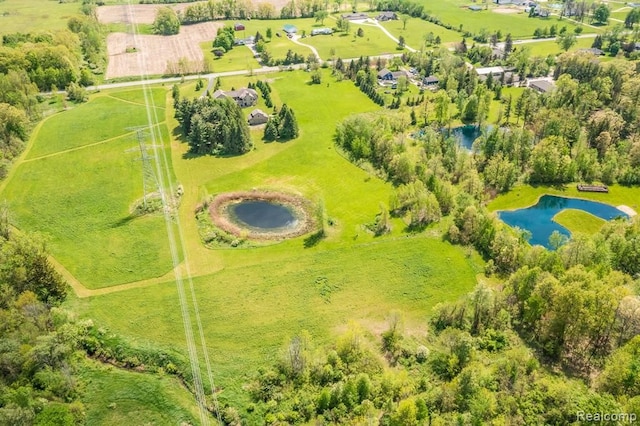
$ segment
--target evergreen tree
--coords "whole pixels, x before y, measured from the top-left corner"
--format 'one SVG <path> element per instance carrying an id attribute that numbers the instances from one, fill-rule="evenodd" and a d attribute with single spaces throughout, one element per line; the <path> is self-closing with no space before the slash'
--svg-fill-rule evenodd
<path id="1" fill-rule="evenodd" d="M 267 141 L 273 141 L 277 139 L 278 137 L 278 129 L 277 118 L 269 118 L 268 122 L 266 124 L 264 132 L 264 140 Z"/>
<path id="2" fill-rule="evenodd" d="M 278 115 L 279 119 L 278 133 L 281 140 L 288 140 L 296 138 L 299 134 L 298 124 L 294 114 L 293 110 L 284 103 Z"/>

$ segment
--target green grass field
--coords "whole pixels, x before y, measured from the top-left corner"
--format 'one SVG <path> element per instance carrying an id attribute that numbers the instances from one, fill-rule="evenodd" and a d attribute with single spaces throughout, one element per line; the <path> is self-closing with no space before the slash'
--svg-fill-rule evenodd
<path id="1" fill-rule="evenodd" d="M 55 30 L 67 28 L 67 22 L 70 17 L 79 14 L 80 2 L 61 2 L 53 0 L 5 0 L 0 2 L 0 35 L 5 34 L 19 32 L 24 33 Z"/>
<path id="2" fill-rule="evenodd" d="M 421 49 L 424 43 L 425 36 L 431 32 L 436 36 L 440 36 L 442 44 L 461 41 L 462 37 L 460 33 L 426 21 L 416 18 L 409 18 L 405 30 L 403 22 L 399 19 L 380 23 L 396 37 L 402 36 L 406 39 L 406 44 L 415 49 Z"/>
<path id="3" fill-rule="evenodd" d="M 205 59 L 211 68 L 212 72 L 221 72 L 237 70 L 253 69 L 258 68 L 262 65 L 254 58 L 251 50 L 244 46 L 236 46 L 230 51 L 225 53 L 222 57 L 217 58 L 212 54 L 211 42 L 202 42 L 200 46 L 205 55 Z"/>
<path id="4" fill-rule="evenodd" d="M 553 217 L 553 221 L 565 227 L 572 233 L 596 234 L 605 223 L 603 219 L 597 217 L 585 211 L 572 209 L 567 209 L 562 211 Z"/>
<path id="5" fill-rule="evenodd" d="M 104 287 L 164 275 L 172 268 L 162 216 L 151 216 L 132 219 L 130 213 L 132 205 L 142 197 L 142 165 L 135 135 L 125 125 L 143 125 L 146 121 L 145 109 L 138 103 L 144 100 L 130 91 L 122 91 L 113 95 L 101 94 L 89 103 L 50 117 L 32 135 L 32 148 L 26 152 L 27 160 L 16 167 L 0 196 L 8 201 L 18 227 L 43 233 L 49 240 L 49 247 L 53 255 L 88 288 Z M 153 92 L 163 106 L 165 90 Z M 167 127 L 160 125 L 164 141 L 168 138 Z M 159 108 L 163 119 L 165 109 Z M 93 117 L 105 118 L 94 122 Z"/>
<path id="6" fill-rule="evenodd" d="M 425 11 L 431 15 L 437 17 L 443 22 L 458 28 L 462 25 L 462 29 L 477 33 L 483 29 L 493 31 L 500 29 L 503 36 L 510 32 L 513 38 L 531 38 L 536 28 L 550 27 L 555 24 L 560 28 L 566 25 L 569 31 L 573 31 L 576 25 L 566 20 L 560 20 L 555 16 L 547 18 L 529 18 L 526 12 L 505 14 L 494 12 L 499 7 L 490 3 L 488 10 L 472 11 L 466 7 L 474 3 L 464 0 L 445 0 L 438 2 L 425 1 Z M 584 32 L 597 32 L 593 27 L 584 26 Z"/>
<path id="7" fill-rule="evenodd" d="M 524 48 L 529 49 L 531 56 L 539 56 L 558 55 L 564 52 L 563 51 L 554 39 L 547 40 L 538 42 L 515 45 L 516 47 L 520 49 Z M 589 48 L 593 45 L 594 38 L 580 38 L 570 50 L 573 51 L 580 49 Z"/>
<path id="8" fill-rule="evenodd" d="M 351 320 L 360 321 L 367 330 L 385 327 L 385 317 L 393 310 L 403 311 L 408 328 L 420 328 L 434 305 L 443 300 L 454 300 L 469 291 L 475 283 L 472 261 L 458 248 L 434 239 L 419 237 L 413 238 L 380 239 L 370 243 L 356 244 L 332 250 L 315 250 L 268 248 L 245 250 L 240 253 L 228 253 L 238 262 L 251 264 L 226 268 L 217 274 L 197 278 L 194 282 L 217 385 L 224 389 L 219 398 L 246 406 L 246 395 L 241 390 L 260 365 L 266 365 L 292 335 L 306 328 L 322 345 L 334 339 L 338 329 Z M 184 338 L 175 284 L 168 284 L 127 291 L 80 301 L 78 308 L 83 316 L 90 317 L 117 333 L 124 334 L 138 341 L 172 346 L 183 350 Z"/>
<path id="9" fill-rule="evenodd" d="M 431 308 L 440 301 L 456 299 L 474 287 L 483 262 L 471 253 L 438 239 L 438 225 L 422 234 L 406 234 L 401 220 L 394 220 L 394 232 L 378 239 L 364 229 L 390 197 L 391 186 L 351 164 L 335 150 L 332 139 L 335 123 L 349 114 L 379 109 L 349 81 L 335 82 L 324 69 L 322 85 L 309 85 L 309 73 L 298 71 L 259 76 L 270 81 L 273 101 L 279 106 L 286 102 L 295 111 L 301 130 L 300 138 L 284 143 L 263 143 L 260 130 L 253 133 L 256 149 L 242 156 L 226 158 L 188 156 L 171 107 L 157 109 L 164 142 L 171 143 L 170 166 L 185 190 L 176 221 L 180 228 L 217 386 L 223 388 L 219 399 L 244 408 L 249 400 L 242 388 L 261 365 L 269 365 L 284 343 L 294 334 L 307 328 L 321 344 L 329 343 L 350 320 L 358 321 L 369 333 L 379 333 L 390 310 L 402 310 L 410 330 L 422 330 Z M 156 216 L 127 220 L 128 207 L 141 195 L 141 165 L 127 149 L 136 146 L 135 138 L 122 129 L 119 107 L 134 117 L 143 98 L 138 90 L 121 90 L 94 95 L 90 102 L 49 118 L 35 134 L 25 161 L 18 165 L 0 195 L 8 200 L 18 228 L 41 231 L 50 238 L 50 249 L 56 259 L 88 288 L 100 288 L 164 275 L 171 269 L 164 219 Z M 209 193 L 264 188 L 297 193 L 324 205 L 326 215 L 331 221 L 325 241 L 305 249 L 304 236 L 261 248 L 209 250 L 200 241 L 193 210 Z M 137 344 L 155 344 L 186 352 L 184 330 L 176 283 L 168 281 L 81 299 L 72 296 L 66 306 Z M 123 423 L 126 411 L 140 411 L 140 417 L 162 424 L 194 415 L 193 408 L 168 379 L 152 383 L 146 375 L 90 369 L 84 373 L 91 381 L 86 398 L 91 424 Z M 245 86 L 259 77 L 236 76 L 222 79 L 222 88 Z M 194 95 L 195 82 L 181 84 L 182 95 Z M 89 117 L 105 117 L 84 127 L 72 124 Z M 156 103 L 168 94 L 169 87 L 153 91 Z M 55 132 L 67 132 L 64 141 L 49 141 Z M 116 119 L 107 117 L 105 111 L 114 111 Z M 176 395 L 177 403 L 169 403 L 169 395 Z M 136 423 L 135 413 L 125 421 Z M 104 383 L 113 374 L 113 382 Z"/>
<path id="10" fill-rule="evenodd" d="M 610 204 L 614 206 L 623 205 L 629 206 L 637 211 L 640 211 L 640 191 L 638 188 L 615 185 L 609 185 L 609 193 L 578 192 L 575 185 L 569 184 L 562 187 L 538 186 L 521 185 L 516 187 L 507 193 L 499 196 L 489 203 L 488 207 L 490 211 L 516 209 L 533 205 L 539 197 L 545 194 L 558 195 L 592 200 Z"/>
<path id="11" fill-rule="evenodd" d="M 387 54 L 400 53 L 401 51 L 396 49 L 397 44 L 376 26 L 352 24 L 349 35 L 338 31 L 332 35 L 322 35 L 304 38 L 299 41 L 314 46 L 318 51 L 323 60 L 330 60 L 334 51 L 336 57 L 349 58 Z M 359 28 L 362 28 L 364 33 L 363 37 L 357 37 L 355 34 Z M 331 24 L 326 26 L 335 25 L 335 21 L 328 19 L 325 23 Z"/>
<path id="12" fill-rule="evenodd" d="M 181 384 L 177 379 L 167 376 L 161 377 L 154 375 L 127 371 L 88 360 L 83 365 L 80 371 L 80 376 L 83 386 L 82 401 L 85 406 L 87 415 L 86 424 L 97 425 L 136 424 L 173 425 L 185 423 L 194 424 L 198 416 L 198 410 L 193 397 Z"/>

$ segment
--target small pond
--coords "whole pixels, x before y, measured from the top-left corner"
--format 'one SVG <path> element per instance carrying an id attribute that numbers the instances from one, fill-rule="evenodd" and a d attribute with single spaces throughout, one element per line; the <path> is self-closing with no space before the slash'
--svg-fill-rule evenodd
<path id="1" fill-rule="evenodd" d="M 540 245 L 549 248 L 549 238 L 555 230 L 570 238 L 570 232 L 564 227 L 553 221 L 552 218 L 561 211 L 567 209 L 571 209 L 582 210 L 607 221 L 619 217 L 629 217 L 626 213 L 608 204 L 587 200 L 547 195 L 543 195 L 535 205 L 529 207 L 511 211 L 499 211 L 498 214 L 501 220 L 510 226 L 517 227 L 528 231 L 532 234 L 529 242 L 533 245 Z"/>
<path id="2" fill-rule="evenodd" d="M 261 230 L 262 231 L 276 231 L 297 226 L 298 222 L 294 213 L 291 209 L 284 205 L 267 201 L 257 200 L 245 200 L 229 206 L 230 218 L 234 221 L 243 226 Z"/>
<path id="3" fill-rule="evenodd" d="M 459 147 L 471 152 L 473 144 L 476 139 L 482 135 L 482 130 L 484 130 L 479 127 L 474 125 L 467 125 L 453 128 L 449 131 L 449 135 L 459 140 Z M 493 129 L 493 125 L 488 125 L 483 129 L 488 133 Z M 448 130 L 445 128 L 441 131 L 446 135 Z"/>

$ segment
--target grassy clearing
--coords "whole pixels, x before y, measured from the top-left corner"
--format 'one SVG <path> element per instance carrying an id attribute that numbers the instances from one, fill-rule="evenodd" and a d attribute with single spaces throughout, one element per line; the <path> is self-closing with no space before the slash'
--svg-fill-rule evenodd
<path id="1" fill-rule="evenodd" d="M 516 49 L 522 49 L 524 48 L 529 50 L 532 56 L 539 56 L 558 55 L 564 52 L 559 46 L 553 38 L 549 40 L 518 45 L 516 43 Z M 593 38 L 579 38 L 574 46 L 569 51 L 574 51 L 579 49 L 590 48 L 594 40 Z"/>
<path id="2" fill-rule="evenodd" d="M 566 25 L 569 31 L 573 31 L 576 25 L 566 20 L 560 20 L 555 16 L 547 18 L 529 18 L 528 13 L 502 14 L 494 11 L 498 6 L 490 4 L 488 10 L 472 11 L 466 7 L 474 3 L 464 0 L 444 0 L 439 2 L 425 2 L 425 11 L 431 15 L 438 17 L 442 22 L 447 23 L 457 28 L 461 27 L 466 30 L 476 33 L 483 29 L 493 31 L 500 29 L 503 36 L 510 32 L 514 38 L 531 38 L 536 28 L 550 27 L 555 24 L 560 28 Z M 597 32 L 594 28 L 584 26 L 584 32 Z"/>
<path id="3" fill-rule="evenodd" d="M 210 64 L 212 72 L 219 72 L 250 69 L 258 68 L 262 65 L 254 58 L 251 50 L 244 46 L 236 46 L 231 50 L 219 58 L 215 57 L 212 52 L 211 42 L 202 42 L 200 46 L 205 56 L 205 61 Z"/>
<path id="4" fill-rule="evenodd" d="M 51 129 L 44 131 L 51 122 L 56 129 L 64 128 L 54 122 L 62 119 L 70 126 L 68 113 L 86 122 L 91 115 L 109 116 L 108 108 L 114 108 L 113 115 L 123 120 L 119 110 L 128 110 L 133 100 L 125 101 L 103 96 L 75 109 L 53 117 L 42 126 L 42 130 L 34 135 L 32 152 L 52 152 L 43 148 L 53 140 L 78 149 L 36 159 L 20 163 L 0 196 L 7 200 L 19 228 L 38 231 L 49 237 L 50 252 L 87 287 L 94 288 L 109 286 L 163 275 L 172 269 L 163 218 L 159 215 L 133 219 L 130 215 L 132 205 L 142 197 L 142 167 L 137 149 L 138 144 L 134 134 L 127 134 L 102 143 L 85 146 L 103 132 L 126 133 L 121 122 L 108 122 L 113 128 L 109 129 L 99 126 L 73 134 L 73 127 L 69 127 L 66 137 L 61 138 Z M 135 110 L 143 119 L 130 123 L 141 125 L 147 121 L 142 112 Z M 132 91 L 126 91 L 116 95 L 132 99 Z M 165 141 L 169 137 L 165 126 L 159 126 Z M 132 105 L 136 109 L 144 110 L 142 106 Z M 96 109 L 94 101 L 102 108 Z"/>
<path id="5" fill-rule="evenodd" d="M 385 318 L 391 310 L 398 309 L 404 312 L 409 329 L 421 328 L 431 307 L 441 300 L 453 300 L 471 289 L 475 282 L 472 262 L 458 248 L 434 239 L 418 238 L 379 239 L 374 242 L 328 251 L 288 250 L 286 260 L 265 254 L 265 248 L 245 250 L 234 253 L 237 259 L 255 264 L 228 268 L 217 274 L 196 279 L 195 287 L 217 385 L 224 388 L 221 399 L 246 406 L 246 396 L 241 389 L 260 365 L 268 364 L 279 348 L 294 334 L 304 329 L 309 330 L 322 344 L 331 342 L 338 328 L 350 320 L 360 321 L 366 328 L 384 328 Z M 79 308 L 84 316 L 94 318 L 115 332 L 125 334 L 139 341 L 148 341 L 182 348 L 183 332 L 174 283 L 93 298 L 90 302 L 81 301 Z"/>
<path id="6" fill-rule="evenodd" d="M 387 54 L 401 53 L 403 51 L 395 49 L 398 45 L 378 28 L 370 25 L 363 25 L 351 24 L 351 34 L 339 33 L 335 33 L 332 35 L 324 35 L 309 37 L 299 40 L 302 42 L 314 46 L 323 60 L 327 60 L 331 59 L 333 51 L 336 57 L 349 58 Z M 359 28 L 362 28 L 364 32 L 364 37 L 357 37 L 355 34 Z M 335 21 L 327 20 L 328 24 L 335 24 Z"/>
<path id="7" fill-rule="evenodd" d="M 416 18 L 411 17 L 407 22 L 406 29 L 403 29 L 404 25 L 401 20 L 397 20 L 381 22 L 381 24 L 396 37 L 403 36 L 408 45 L 419 50 L 424 43 L 424 39 L 427 34 L 431 32 L 436 36 L 440 36 L 442 43 L 458 42 L 462 39 L 462 35 L 456 31 L 450 30 L 436 24 Z"/>
<path id="8" fill-rule="evenodd" d="M 139 424 L 170 425 L 186 423 L 195 424 L 198 417 L 198 410 L 193 397 L 176 379 L 168 376 L 159 376 L 122 370 L 87 360 L 80 372 L 82 383 L 82 400 L 87 412 L 86 423 L 94 425 Z"/>
<path id="9" fill-rule="evenodd" d="M 79 14 L 80 2 L 61 2 L 53 0 L 5 0 L 0 2 L 0 35 L 18 32 L 24 33 L 57 30 L 67 28 L 67 22 L 70 17 Z"/>
<path id="10" fill-rule="evenodd" d="M 37 139 L 27 155 L 27 159 L 32 159 L 117 137 L 130 132 L 127 128 L 139 125 L 146 122 L 146 110 L 143 97 L 130 90 L 116 94 L 116 98 L 106 93 L 99 95 L 87 104 L 80 105 L 49 118 L 42 126 L 36 137 Z M 164 107 L 164 90 L 154 90 L 154 102 L 160 107 Z"/>
<path id="11" fill-rule="evenodd" d="M 607 222 L 602 219 L 597 217 L 585 211 L 572 209 L 566 209 L 554 216 L 552 220 L 568 229 L 572 233 L 594 234 L 598 232 L 602 226 Z"/>
<path id="12" fill-rule="evenodd" d="M 574 185 L 569 185 L 561 187 L 539 186 L 520 185 L 507 193 L 499 196 L 489 203 L 488 207 L 491 211 L 523 208 L 534 204 L 541 195 L 548 194 L 587 199 L 602 202 L 616 206 L 621 205 L 627 205 L 638 211 L 639 209 L 640 189 L 635 187 L 628 187 L 617 185 L 609 185 L 609 193 L 579 192 Z"/>

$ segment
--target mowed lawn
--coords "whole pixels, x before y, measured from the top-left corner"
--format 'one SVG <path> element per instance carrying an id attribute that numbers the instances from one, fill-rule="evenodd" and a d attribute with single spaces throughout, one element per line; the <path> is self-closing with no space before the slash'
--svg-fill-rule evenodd
<path id="1" fill-rule="evenodd" d="M 407 45 L 416 49 L 421 49 L 425 42 L 425 36 L 432 32 L 434 36 L 439 36 L 443 45 L 453 42 L 460 42 L 462 39 L 462 34 L 427 21 L 417 18 L 410 17 L 405 26 L 401 19 L 382 22 L 380 23 L 397 38 L 403 36 Z"/>
<path id="2" fill-rule="evenodd" d="M 617 185 L 609 185 L 609 193 L 579 192 L 574 184 L 568 184 L 563 187 L 537 186 L 521 185 L 517 186 L 507 193 L 497 197 L 488 204 L 489 211 L 516 209 L 526 207 L 535 204 L 540 196 L 547 194 L 586 199 L 606 203 L 614 206 L 625 205 L 629 206 L 640 213 L 640 188 Z"/>
<path id="3" fill-rule="evenodd" d="M 348 58 L 353 58 L 363 56 L 375 56 L 379 55 L 401 53 L 402 50 L 396 50 L 397 44 L 382 31 L 377 27 L 370 25 L 361 25 L 352 23 L 349 34 L 342 32 L 337 32 L 330 35 L 321 35 L 300 39 L 300 42 L 314 46 L 323 60 L 331 60 L 333 51 L 335 57 Z M 363 37 L 358 37 L 356 33 L 360 27 L 363 31 Z M 335 23 L 335 21 L 329 21 L 329 23 Z"/>
<path id="4" fill-rule="evenodd" d="M 247 46 L 236 46 L 231 50 L 227 52 L 221 57 L 215 57 L 212 52 L 212 42 L 204 42 L 199 45 L 204 53 L 205 59 L 210 66 L 211 72 L 220 72 L 238 70 L 253 69 L 261 67 L 260 63 L 258 61 L 253 55 L 252 51 Z"/>
<path id="5" fill-rule="evenodd" d="M 435 2 L 424 0 L 420 0 L 425 6 L 424 10 L 430 15 L 438 18 L 444 23 L 450 24 L 455 28 L 462 26 L 463 30 L 467 30 L 476 33 L 483 29 L 493 32 L 499 29 L 503 36 L 510 32 L 513 38 L 531 38 L 536 28 L 550 27 L 555 24 L 560 28 L 565 25 L 569 31 L 573 31 L 576 25 L 566 20 L 559 20 L 557 16 L 552 16 L 548 18 L 529 18 L 527 12 L 506 14 L 495 12 L 496 6 L 489 2 L 489 10 L 472 11 L 467 7 L 476 3 L 464 0 L 444 0 Z M 584 25 L 584 33 L 597 32 L 594 28 Z"/>
<path id="6" fill-rule="evenodd" d="M 600 230 L 606 221 L 582 210 L 566 209 L 557 214 L 553 217 L 553 221 L 563 226 L 573 233 L 594 234 Z"/>
<path id="7" fill-rule="evenodd" d="M 70 111 L 53 116 L 43 123 L 40 131 L 34 132 L 31 151 L 27 152 L 27 160 L 18 164 L 2 192 L 0 198 L 6 199 L 14 217 L 15 224 L 21 229 L 40 232 L 47 237 L 50 251 L 66 268 L 88 288 L 96 288 L 120 284 L 163 275 L 172 269 L 163 217 L 159 215 L 132 219 L 129 213 L 134 203 L 142 198 L 142 165 L 136 137 L 125 125 L 146 125 L 146 117 L 143 107 L 138 104 L 143 98 L 140 92 L 137 100 L 131 91 L 117 93 L 112 97 L 101 96 Z M 136 120 L 122 116 L 119 112 L 136 108 Z M 158 126 L 165 141 L 169 138 L 165 125 Z M 93 121 L 96 116 L 109 117 L 113 120 Z M 52 152 L 55 146 L 59 149 L 76 147 L 69 151 Z M 51 153 L 44 157 L 33 156 L 32 152 Z M 106 135 L 114 138 L 100 141 Z M 123 123 L 117 119 L 128 120 Z"/>
<path id="8" fill-rule="evenodd" d="M 58 30 L 67 28 L 67 22 L 69 18 L 80 13 L 81 2 L 64 2 L 48 0 L 5 0 L 0 2 L 0 35 L 18 32 L 23 33 Z"/>

